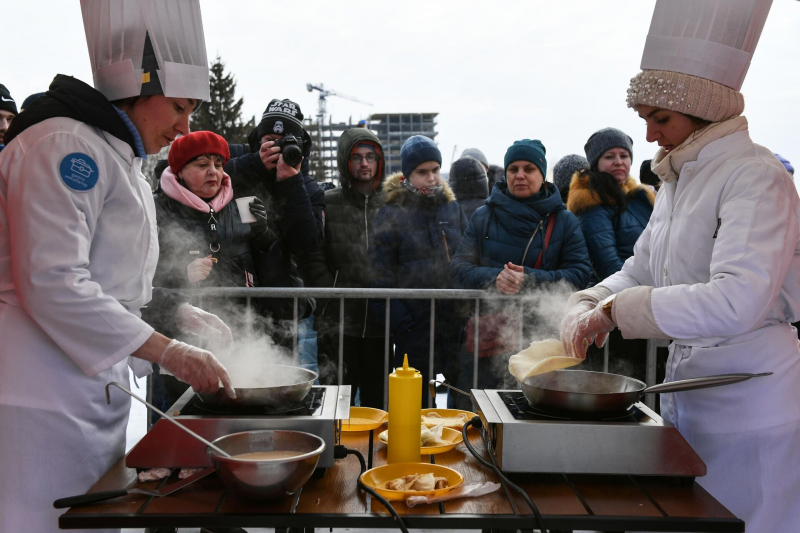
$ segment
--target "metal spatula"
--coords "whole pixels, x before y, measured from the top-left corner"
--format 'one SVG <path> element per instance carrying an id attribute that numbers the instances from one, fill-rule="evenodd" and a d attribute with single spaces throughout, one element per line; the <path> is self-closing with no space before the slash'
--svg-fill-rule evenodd
<path id="1" fill-rule="evenodd" d="M 135 488 L 97 492 L 59 499 L 54 502 L 54 507 L 58 509 L 71 507 L 104 501 L 120 497 L 129 494 L 143 494 L 155 497 L 161 497 L 166 496 L 194 482 L 207 476 L 215 471 L 213 466 L 204 469 L 185 479 L 173 483 L 158 490 L 154 490 Z"/>

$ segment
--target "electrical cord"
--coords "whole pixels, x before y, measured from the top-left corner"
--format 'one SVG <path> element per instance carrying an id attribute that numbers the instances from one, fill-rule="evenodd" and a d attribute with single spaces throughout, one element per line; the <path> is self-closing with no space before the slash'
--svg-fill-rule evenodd
<path id="1" fill-rule="evenodd" d="M 369 494 L 387 508 L 400 530 L 404 533 L 408 533 L 408 530 L 403 521 L 392 505 L 382 496 L 372 488 L 362 483 L 360 475 L 357 482 L 360 489 Z M 362 475 L 367 470 L 365 460 L 363 456 L 358 450 L 350 449 L 341 444 L 334 447 L 334 458 L 339 459 L 344 458 L 349 455 L 353 455 L 357 457 L 360 463 Z"/>
<path id="2" fill-rule="evenodd" d="M 541 533 L 547 533 L 543 519 L 537 507 L 523 489 L 508 479 L 499 468 L 496 463 L 490 449 L 483 431 L 480 431 L 482 440 L 489 456 L 491 463 L 480 456 L 470 443 L 467 433 L 468 427 L 474 427 L 480 430 L 482 425 L 479 417 L 474 417 L 464 425 L 462 431 L 463 441 L 470 452 L 480 463 L 494 471 L 498 477 L 515 490 L 520 493 L 532 511 L 535 517 L 537 526 Z"/>

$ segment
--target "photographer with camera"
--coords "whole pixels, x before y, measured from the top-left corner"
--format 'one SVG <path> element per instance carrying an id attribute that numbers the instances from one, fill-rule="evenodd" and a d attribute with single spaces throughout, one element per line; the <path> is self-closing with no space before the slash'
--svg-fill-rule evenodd
<path id="1" fill-rule="evenodd" d="M 268 279 L 262 279 L 262 287 L 302 287 L 303 283 L 298 275 L 293 257 L 313 250 L 321 245 L 323 232 L 324 193 L 303 169 L 307 167 L 307 158 L 311 148 L 311 139 L 302 126 L 303 115 L 298 105 L 290 100 L 273 99 L 266 108 L 258 125 L 249 135 L 247 145 L 230 144 L 232 158 L 224 168 L 231 178 L 236 197 L 255 196 L 264 199 L 267 209 L 267 223 L 280 239 L 263 257 L 272 274 Z M 274 320 L 277 327 L 273 335 L 274 340 L 288 348 L 293 344 L 290 324 L 293 317 L 293 299 L 256 299 L 255 304 L 260 313 Z M 315 370 L 317 359 L 316 333 L 313 329 L 313 312 L 315 303 L 313 299 L 299 299 L 298 347 L 301 364 Z"/>

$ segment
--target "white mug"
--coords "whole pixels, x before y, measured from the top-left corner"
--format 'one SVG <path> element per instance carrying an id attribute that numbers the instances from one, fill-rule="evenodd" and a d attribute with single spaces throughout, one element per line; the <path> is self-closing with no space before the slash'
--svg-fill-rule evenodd
<path id="1" fill-rule="evenodd" d="M 242 223 L 247 224 L 257 222 L 257 218 L 250 212 L 249 205 L 256 197 L 254 196 L 249 196 L 247 197 L 238 198 L 234 201 L 236 201 L 237 205 L 240 215 Z"/>

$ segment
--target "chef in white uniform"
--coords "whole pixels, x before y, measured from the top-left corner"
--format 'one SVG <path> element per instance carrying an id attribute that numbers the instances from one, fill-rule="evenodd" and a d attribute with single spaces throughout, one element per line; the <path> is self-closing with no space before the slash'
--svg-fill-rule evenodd
<path id="1" fill-rule="evenodd" d="M 696 481 L 746 523 L 747 532 L 787 532 L 800 530 L 800 350 L 797 332 L 790 324 L 800 319 L 800 203 L 791 177 L 768 149 L 751 142 L 740 89 L 770 7 L 771 0 L 714 1 L 710 0 L 657 1 L 643 57 L 642 72 L 632 79 L 627 102 L 647 124 L 647 140 L 660 145 L 651 167 L 663 182 L 649 223 L 622 269 L 593 288 L 574 294 L 570 301 L 571 310 L 562 323 L 562 341 L 568 354 L 583 358 L 585 341 L 603 344 L 608 332 L 617 326 L 625 338 L 671 339 L 665 382 L 717 374 L 774 372 L 771 376 L 722 387 L 662 395 L 662 416 L 675 425 L 704 461 L 709 473 Z"/>
<path id="2" fill-rule="evenodd" d="M 54 499 L 86 492 L 124 453 L 130 397 L 113 388 L 111 405 L 106 404 L 104 386 L 111 381 L 127 383 L 129 364 L 138 377 L 146 375 L 154 361 L 200 391 L 216 391 L 220 382 L 232 393 L 227 373 L 211 353 L 162 336 L 140 319 L 140 309 L 151 301 L 153 276 L 159 252 L 152 192 L 141 171 L 142 159 L 166 146 L 176 135 L 188 133 L 188 115 L 209 93 L 207 62 L 198 2 L 182 3 L 181 19 L 175 20 L 167 2 L 81 1 L 96 88 L 68 76 L 57 76 L 47 94 L 32 104 L 6 134 L 7 144 L 0 158 L 0 442 L 0 532 L 57 532 L 59 511 L 52 508 Z M 176 320 L 186 328 L 230 339 L 230 331 L 218 318 L 186 305 L 175 308 Z M 157 33 L 166 26 L 168 34 Z"/>

